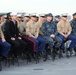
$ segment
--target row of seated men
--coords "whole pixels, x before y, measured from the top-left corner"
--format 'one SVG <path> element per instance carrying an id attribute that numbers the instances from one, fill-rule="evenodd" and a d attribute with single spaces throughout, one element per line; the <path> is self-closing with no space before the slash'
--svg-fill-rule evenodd
<path id="1" fill-rule="evenodd" d="M 60 46 L 62 49 L 64 53 L 64 44 L 66 40 L 71 40 L 70 47 L 69 45 L 69 49 L 72 53 L 73 48 L 74 49 L 76 53 L 75 44 L 76 46 L 76 13 L 73 14 L 73 20 L 72 18 L 71 22 L 67 21 L 67 14 L 62 14 L 62 16 L 60 20 L 60 16 L 56 16 L 56 18 L 53 22 L 53 15 L 51 13 L 45 14 L 47 15 L 43 14 L 40 14 L 38 18 L 36 15 L 37 14 L 30 14 L 32 15 L 26 14 L 24 15 L 24 19 L 23 23 L 21 20 L 21 16 L 20 14 L 12 13 L 9 15 L 11 16 L 8 20 L 6 16 L 7 15 L 3 15 L 1 18 L 0 31 L 0 55 L 4 56 L 2 57 L 7 57 L 9 53 L 9 51 L 12 49 L 10 49 L 13 44 L 15 52 L 17 49 L 19 52 L 20 53 L 24 52 L 26 48 L 26 43 L 29 43 L 26 40 L 30 41 L 32 44 L 31 44 L 33 49 L 33 51 L 30 47 L 31 51 L 36 52 L 44 52 L 45 50 L 46 43 L 48 43 L 50 49 L 52 49 L 54 46 L 57 50 Z M 54 45 L 54 41 L 56 42 Z"/>

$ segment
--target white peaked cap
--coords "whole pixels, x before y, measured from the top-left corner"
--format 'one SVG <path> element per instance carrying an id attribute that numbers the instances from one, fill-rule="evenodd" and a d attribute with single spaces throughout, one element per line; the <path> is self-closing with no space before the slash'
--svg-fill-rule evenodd
<path id="1" fill-rule="evenodd" d="M 43 13 L 39 14 L 39 16 L 46 16 L 44 15 L 46 14 Z"/>
<path id="2" fill-rule="evenodd" d="M 2 17 L 7 18 L 7 15 L 3 15 Z"/>
<path id="3" fill-rule="evenodd" d="M 32 14 L 29 15 L 31 16 L 36 16 L 36 13 L 32 13 Z"/>
<path id="4" fill-rule="evenodd" d="M 13 12 L 9 15 L 13 16 L 16 15 L 17 17 L 17 13 L 15 12 Z"/>
<path id="5" fill-rule="evenodd" d="M 17 14 L 17 17 L 22 17 L 22 14 Z"/>
<path id="6" fill-rule="evenodd" d="M 25 16 L 29 16 L 31 15 L 27 13 L 25 14 L 23 15 Z"/>
<path id="7" fill-rule="evenodd" d="M 63 16 L 68 16 L 68 13 L 62 13 L 64 14 L 60 14 Z"/>

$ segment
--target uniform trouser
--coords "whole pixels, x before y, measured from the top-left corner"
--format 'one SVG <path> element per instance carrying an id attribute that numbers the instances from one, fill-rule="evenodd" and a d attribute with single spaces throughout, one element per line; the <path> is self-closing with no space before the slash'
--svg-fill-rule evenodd
<path id="1" fill-rule="evenodd" d="M 47 43 L 49 44 L 49 48 L 53 48 L 54 45 L 56 48 L 60 47 L 62 42 L 61 38 L 60 38 L 57 36 L 54 37 L 56 38 L 51 38 L 50 36 L 46 36 Z M 56 42 L 55 44 L 53 43 Z"/>
<path id="2" fill-rule="evenodd" d="M 76 37 L 70 34 L 67 39 L 67 40 L 71 40 L 72 41 L 69 47 L 70 48 L 74 48 L 76 44 Z M 62 48 L 64 48 L 64 44 L 65 40 L 64 36 L 60 35 L 59 36 L 62 40 Z"/>
<path id="3" fill-rule="evenodd" d="M 26 47 L 26 44 L 23 40 L 17 39 L 13 40 L 8 40 L 8 42 L 12 45 L 13 51 L 13 53 L 16 55 L 18 51 L 18 54 L 22 54 L 24 51 Z"/>
<path id="4" fill-rule="evenodd" d="M 34 51 L 34 44 L 28 37 L 28 35 L 24 35 L 22 36 L 23 42 L 24 40 L 27 44 L 25 53 L 26 52 L 30 52 L 29 53 L 33 51 Z"/>
<path id="5" fill-rule="evenodd" d="M 0 51 L 1 53 L 0 54 L 6 57 L 8 56 L 10 49 L 11 45 L 7 42 L 2 42 L 1 38 L 0 41 Z"/>
<path id="6" fill-rule="evenodd" d="M 46 43 L 46 41 L 44 40 L 45 39 L 39 36 L 38 37 L 37 39 L 30 37 L 27 39 L 30 40 L 32 43 L 33 41 L 34 48 L 34 52 L 44 52 Z"/>

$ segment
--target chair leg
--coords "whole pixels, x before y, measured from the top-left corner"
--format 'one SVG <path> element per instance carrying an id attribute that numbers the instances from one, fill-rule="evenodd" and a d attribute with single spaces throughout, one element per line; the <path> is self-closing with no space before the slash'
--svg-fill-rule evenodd
<path id="1" fill-rule="evenodd" d="M 36 64 L 39 62 L 38 53 L 37 52 L 33 53 L 35 54 L 35 58 Z"/>
<path id="2" fill-rule="evenodd" d="M 11 58 L 10 62 L 13 66 L 15 63 L 15 58 L 14 54 L 11 54 Z"/>
<path id="3" fill-rule="evenodd" d="M 69 58 L 70 56 L 69 57 L 69 52 L 67 48 L 66 49 L 66 57 Z"/>
<path id="4" fill-rule="evenodd" d="M 30 61 L 31 63 L 31 53 L 29 52 L 27 52 L 26 55 L 27 65 Z"/>
<path id="5" fill-rule="evenodd" d="M 44 53 L 44 60 L 42 61 L 46 61 L 48 56 L 48 54 L 47 49 Z"/>
<path id="6" fill-rule="evenodd" d="M 2 69 L 2 58 L 0 56 L 0 72 Z"/>
<path id="7" fill-rule="evenodd" d="M 10 65 L 12 58 L 10 57 L 7 58 L 8 67 L 10 67 Z"/>
<path id="8" fill-rule="evenodd" d="M 17 56 L 17 60 L 18 66 L 20 65 L 19 62 L 19 56 Z"/>
<path id="9" fill-rule="evenodd" d="M 63 56 L 62 51 L 59 47 L 59 58 L 61 59 Z"/>
<path id="10" fill-rule="evenodd" d="M 72 47 L 70 50 L 69 48 L 70 56 L 71 57 L 72 57 L 73 51 L 74 49 Z"/>
<path id="11" fill-rule="evenodd" d="M 55 59 L 55 52 L 53 47 L 51 50 L 51 55 L 53 62 Z"/>

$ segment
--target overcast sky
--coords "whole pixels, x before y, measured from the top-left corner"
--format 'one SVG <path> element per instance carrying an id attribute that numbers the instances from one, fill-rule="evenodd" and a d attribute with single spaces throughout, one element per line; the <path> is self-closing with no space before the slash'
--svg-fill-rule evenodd
<path id="1" fill-rule="evenodd" d="M 0 0 L 0 12 L 9 12 L 10 11 L 15 12 L 19 12 L 34 13 L 53 13 L 55 15 L 65 13 L 74 14 L 72 13 L 76 12 L 76 0 Z"/>

